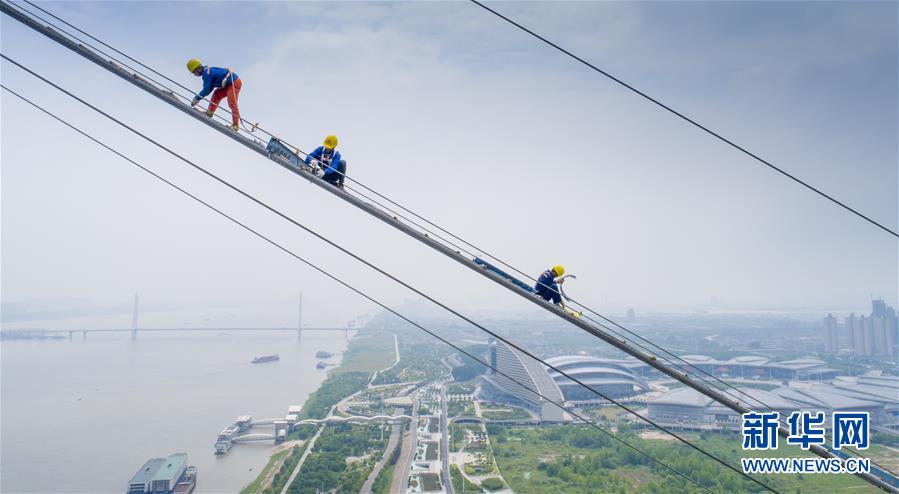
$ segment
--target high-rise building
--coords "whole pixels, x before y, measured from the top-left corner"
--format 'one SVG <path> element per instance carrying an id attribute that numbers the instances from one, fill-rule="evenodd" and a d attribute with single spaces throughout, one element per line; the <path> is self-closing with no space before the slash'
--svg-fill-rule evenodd
<path id="1" fill-rule="evenodd" d="M 877 300 L 872 300 L 872 312 L 869 322 L 871 329 L 872 349 L 872 353 L 878 355 L 895 356 L 897 352 L 896 344 L 899 339 L 899 320 L 894 309 L 886 304 L 884 300 L 881 299 Z"/>
<path id="2" fill-rule="evenodd" d="M 891 307 L 886 304 L 884 300 L 881 299 L 877 300 L 872 300 L 872 316 L 886 317 L 890 315 L 895 316 L 895 312 Z"/>
<path id="3" fill-rule="evenodd" d="M 854 354 L 858 356 L 864 355 L 864 338 L 863 331 L 864 321 L 863 323 L 864 316 L 862 316 L 860 320 L 853 312 L 845 320 L 846 331 L 849 339 L 848 343 Z"/>
<path id="4" fill-rule="evenodd" d="M 848 345 L 856 356 L 871 356 L 875 355 L 896 356 L 899 351 L 896 346 L 899 341 L 899 320 L 894 309 L 885 303 L 882 299 L 872 300 L 872 311 L 870 316 L 851 314 L 845 318 L 846 337 L 848 341 Z M 831 321 L 832 315 L 824 319 L 824 344 L 825 352 L 835 352 L 839 350 L 839 341 L 836 330 L 829 332 L 831 327 L 836 328 L 836 321 Z"/>
<path id="5" fill-rule="evenodd" d="M 862 315 L 860 322 L 862 326 L 863 344 L 863 351 L 862 355 L 869 356 L 874 355 L 873 321 L 871 317 L 866 318 Z"/>
<path id="6" fill-rule="evenodd" d="M 899 344 L 899 318 L 894 316 L 887 321 L 886 335 L 886 339 L 888 351 L 887 355 L 896 356 L 899 351 L 897 348 L 897 344 Z"/>
<path id="7" fill-rule="evenodd" d="M 830 313 L 828 316 L 823 319 L 823 331 L 824 349 L 825 353 L 835 353 L 839 350 L 837 335 L 837 320 Z"/>
<path id="8" fill-rule="evenodd" d="M 886 339 L 886 319 L 880 316 L 872 315 L 869 319 L 872 328 L 873 350 L 875 355 L 883 355 L 888 354 Z"/>
<path id="9" fill-rule="evenodd" d="M 868 321 L 864 315 L 860 315 L 858 320 L 856 329 L 857 331 L 858 344 L 857 348 L 856 355 L 861 356 L 868 356 L 872 355 L 871 344 L 871 340 L 867 330 Z"/>

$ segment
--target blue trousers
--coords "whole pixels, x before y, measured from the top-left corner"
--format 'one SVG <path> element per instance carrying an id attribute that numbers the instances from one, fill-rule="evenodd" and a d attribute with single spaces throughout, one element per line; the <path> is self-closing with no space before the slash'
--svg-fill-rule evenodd
<path id="1" fill-rule="evenodd" d="M 561 304 L 561 295 L 558 289 L 557 285 L 553 284 L 551 288 L 547 288 L 544 292 L 537 294 L 545 300 L 549 301 L 550 300 L 555 304 Z"/>
<path id="2" fill-rule="evenodd" d="M 337 171 L 333 172 L 325 173 L 322 178 L 336 186 L 340 186 L 343 185 L 346 171 L 346 160 L 341 160 L 336 164 Z"/>

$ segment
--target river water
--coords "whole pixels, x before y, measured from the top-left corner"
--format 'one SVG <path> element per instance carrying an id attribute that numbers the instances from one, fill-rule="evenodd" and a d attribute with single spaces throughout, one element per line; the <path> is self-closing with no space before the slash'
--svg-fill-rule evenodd
<path id="1" fill-rule="evenodd" d="M 78 333 L 73 340 L 5 341 L 0 346 L 0 437 L 0 490 L 4 493 L 124 493 L 129 479 L 147 459 L 182 452 L 189 454 L 189 464 L 199 467 L 198 493 L 234 493 L 253 479 L 269 458 L 272 443 L 239 444 L 225 457 L 214 457 L 213 444 L 217 433 L 245 413 L 257 418 L 284 417 L 289 405 L 302 403 L 325 379 L 325 371 L 315 369 L 315 351 L 343 352 L 347 343 L 343 332 L 305 332 L 301 344 L 291 332 L 213 334 L 143 334 L 134 342 L 125 334 L 90 334 L 84 342 Z M 279 362 L 252 365 L 249 361 L 256 355 L 279 353 Z M 271 427 L 253 430 L 271 433 Z"/>

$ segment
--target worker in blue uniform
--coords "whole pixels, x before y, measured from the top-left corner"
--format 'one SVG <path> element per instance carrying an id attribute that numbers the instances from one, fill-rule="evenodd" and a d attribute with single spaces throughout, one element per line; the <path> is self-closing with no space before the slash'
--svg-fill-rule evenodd
<path id="1" fill-rule="evenodd" d="M 564 266 L 556 265 L 542 273 L 537 282 L 534 288 L 534 292 L 545 300 L 554 302 L 552 304 L 562 305 L 562 299 L 560 290 L 556 279 L 563 276 L 565 272 Z"/>
<path id="2" fill-rule="evenodd" d="M 311 165 L 314 159 L 319 164 L 323 173 L 322 178 L 332 184 L 343 190 L 346 173 L 346 161 L 341 158 L 340 152 L 336 151 L 338 140 L 335 135 L 329 135 L 324 140 L 323 145 L 318 147 L 306 156 L 305 163 Z"/>

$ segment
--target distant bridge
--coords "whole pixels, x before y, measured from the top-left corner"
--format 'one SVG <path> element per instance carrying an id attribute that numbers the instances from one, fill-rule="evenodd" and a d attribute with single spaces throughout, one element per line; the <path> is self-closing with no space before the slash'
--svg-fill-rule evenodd
<path id="1" fill-rule="evenodd" d="M 136 330 L 132 328 L 77 329 L 56 329 L 33 330 L 36 333 L 40 333 L 45 335 L 62 334 L 68 334 L 68 339 L 73 339 L 74 334 L 81 333 L 82 339 L 86 339 L 88 333 L 106 333 L 123 332 L 132 333 L 132 337 L 135 339 L 138 333 L 150 332 L 164 332 L 177 333 L 200 332 L 217 332 L 221 333 L 238 332 L 258 332 L 287 331 L 297 333 L 299 339 L 301 339 L 301 333 L 311 331 L 341 331 L 348 335 L 352 331 L 357 331 L 360 329 L 348 326 L 346 327 L 305 327 L 301 328 L 291 327 L 270 327 L 266 328 L 254 327 L 196 328 L 182 327 L 184 328 L 141 328 Z M 26 331 L 16 331 L 21 333 Z"/>
<path id="2" fill-rule="evenodd" d="M 18 334 L 33 333 L 37 335 L 56 335 L 67 334 L 70 341 L 75 333 L 81 333 L 83 339 L 87 338 L 88 333 L 101 333 L 130 332 L 133 340 L 137 338 L 138 333 L 149 332 L 169 332 L 173 333 L 200 332 L 246 332 L 287 331 L 296 332 L 298 341 L 302 339 L 302 333 L 309 331 L 343 331 L 348 339 L 350 331 L 358 331 L 355 321 L 349 321 L 345 327 L 304 327 L 302 323 L 303 301 L 302 293 L 299 293 L 297 319 L 297 325 L 292 327 L 217 327 L 213 328 L 205 327 L 157 328 L 139 328 L 139 296 L 135 292 L 132 317 L 132 328 L 78 329 L 49 329 L 17 330 L 13 331 Z"/>

